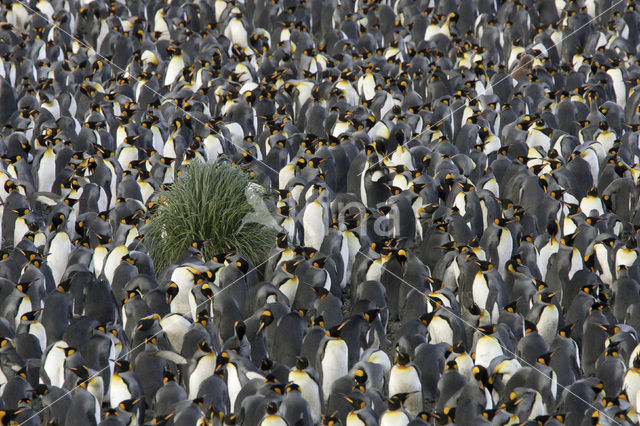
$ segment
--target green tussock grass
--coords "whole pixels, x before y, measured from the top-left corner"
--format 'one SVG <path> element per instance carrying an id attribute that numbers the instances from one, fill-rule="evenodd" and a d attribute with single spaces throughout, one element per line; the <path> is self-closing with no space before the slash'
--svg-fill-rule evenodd
<path id="1" fill-rule="evenodd" d="M 259 203 L 262 208 L 257 212 L 248 200 L 247 193 L 264 201 L 271 195 L 263 187 L 253 184 L 248 174 L 240 168 L 226 163 L 203 164 L 205 163 L 192 163 L 170 187 L 157 193 L 157 198 L 160 202 L 150 217 L 143 240 L 154 262 L 157 273 L 176 261 L 195 240 L 205 240 L 203 251 L 205 261 L 210 260 L 214 255 L 227 251 L 227 242 L 255 265 L 265 260 L 273 244 L 277 230 L 265 225 L 274 209 L 267 207 L 271 203 Z M 258 224 L 253 218 L 262 218 Z"/>

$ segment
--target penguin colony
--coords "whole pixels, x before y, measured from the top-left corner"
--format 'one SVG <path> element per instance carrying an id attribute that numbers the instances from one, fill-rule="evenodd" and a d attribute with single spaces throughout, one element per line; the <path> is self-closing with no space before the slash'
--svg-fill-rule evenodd
<path id="1" fill-rule="evenodd" d="M 637 1 L 614 0 L 337 0 L 156 1 L 25 0 L 3 2 L 0 29 L 0 192 L 1 204 L 0 307 L 0 421 L 1 425 L 217 425 L 481 425 L 636 425 L 640 410 L 640 271 L 637 248 L 640 225 L 640 64 Z M 281 231 L 265 264 L 253 265 L 233 249 L 204 260 L 197 241 L 170 267 L 156 274 L 143 239 L 146 221 L 159 201 L 154 192 L 169 185 L 194 161 L 225 161 L 247 169 L 260 185 L 273 189 Z"/>

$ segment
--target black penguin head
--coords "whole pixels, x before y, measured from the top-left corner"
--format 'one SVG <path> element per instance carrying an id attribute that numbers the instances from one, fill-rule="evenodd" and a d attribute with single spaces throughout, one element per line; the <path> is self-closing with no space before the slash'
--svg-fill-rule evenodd
<path id="1" fill-rule="evenodd" d="M 62 348 L 63 351 L 65 355 L 65 357 L 68 357 L 72 355 L 78 351 L 74 348 L 72 347 L 68 347 L 66 348 Z"/>
<path id="2" fill-rule="evenodd" d="M 554 220 L 554 221 L 549 222 L 548 226 L 547 224 L 547 231 L 550 236 L 555 237 L 558 233 L 559 230 L 557 221 Z"/>
<path id="3" fill-rule="evenodd" d="M 201 287 L 200 290 L 201 294 L 207 298 L 207 299 L 212 300 L 214 295 L 213 291 L 211 287 L 208 283 L 204 283 Z"/>
<path id="4" fill-rule="evenodd" d="M 485 387 L 491 387 L 491 381 L 486 368 L 481 365 L 477 365 L 473 367 L 472 371 L 475 379 L 479 382 Z"/>
<path id="5" fill-rule="evenodd" d="M 283 249 L 288 247 L 288 234 L 285 232 L 281 232 L 283 233 L 279 233 L 276 237 L 276 246 L 279 248 L 283 248 Z"/>
<path id="6" fill-rule="evenodd" d="M 167 297 L 167 301 L 169 304 L 174 300 L 177 295 L 179 291 L 179 288 L 176 282 L 171 282 L 166 291 Z"/>
<path id="7" fill-rule="evenodd" d="M 322 315 L 317 315 L 319 316 L 314 317 L 312 321 L 312 326 L 318 326 L 324 328 L 324 319 Z"/>
<path id="8" fill-rule="evenodd" d="M 338 413 L 334 413 L 330 415 L 323 415 L 321 419 L 322 424 L 328 426 L 332 426 L 336 425 L 341 424 L 340 420 L 339 419 L 336 415 Z"/>
<path id="9" fill-rule="evenodd" d="M 494 265 L 490 262 L 489 261 L 475 260 L 473 263 L 480 267 L 480 271 L 483 272 L 487 272 L 493 269 Z"/>
<path id="10" fill-rule="evenodd" d="M 217 357 L 216 362 L 216 370 L 222 369 L 228 363 L 230 359 L 229 355 L 226 351 L 222 351 Z"/>
<path id="11" fill-rule="evenodd" d="M 242 321 L 236 321 L 235 325 L 234 326 L 237 339 L 241 341 L 244 337 L 246 333 L 246 324 Z"/>
<path id="12" fill-rule="evenodd" d="M 206 339 L 202 339 L 198 344 L 198 349 L 203 352 L 206 353 L 211 353 L 212 351 L 211 346 L 210 348 L 209 344 Z"/>
<path id="13" fill-rule="evenodd" d="M 368 378 L 366 371 L 361 368 L 359 368 L 354 374 L 354 381 L 359 385 L 364 385 L 366 382 Z"/>
<path id="14" fill-rule="evenodd" d="M 380 313 L 382 309 L 378 308 L 376 309 L 370 310 L 363 313 L 363 315 L 365 319 L 368 323 L 372 323 L 378 316 Z"/>
<path id="15" fill-rule="evenodd" d="M 431 322 L 435 314 L 435 311 L 431 311 L 433 312 L 428 312 L 420 316 L 420 321 L 426 326 L 428 326 Z"/>
<path id="16" fill-rule="evenodd" d="M 70 367 L 69 369 L 74 373 L 81 379 L 86 381 L 90 378 L 89 371 L 87 367 L 83 365 L 84 366 L 76 367 Z"/>
<path id="17" fill-rule="evenodd" d="M 145 317 L 142 318 L 138 321 L 137 330 L 141 330 L 145 331 L 150 329 L 155 323 L 155 322 L 160 320 L 161 319 L 159 315 L 157 314 L 152 314 L 152 315 Z"/>
<path id="18" fill-rule="evenodd" d="M 16 289 L 22 293 L 26 294 L 33 283 L 35 281 L 29 281 L 27 282 L 19 283 L 16 285 Z"/>
<path id="19" fill-rule="evenodd" d="M 265 309 L 260 316 L 259 322 L 259 326 L 257 332 L 258 333 L 259 333 L 265 328 L 271 324 L 274 320 L 273 314 L 271 310 L 269 309 Z"/>
<path id="20" fill-rule="evenodd" d="M 328 259 L 327 257 L 316 257 L 313 262 L 312 265 L 317 268 L 321 269 L 324 268 Z"/>
<path id="21" fill-rule="evenodd" d="M 0 352 L 2 352 L 7 349 L 10 348 L 15 348 L 15 344 L 13 343 L 12 339 L 5 337 L 1 337 L 0 340 Z"/>
<path id="22" fill-rule="evenodd" d="M 404 249 L 400 249 L 395 252 L 395 254 L 397 259 L 403 269 L 408 258 L 406 251 Z"/>
<path id="23" fill-rule="evenodd" d="M 599 324 L 598 327 L 607 332 L 608 335 L 612 336 L 616 334 L 620 331 L 620 327 L 616 325 L 608 324 Z"/>
<path id="24" fill-rule="evenodd" d="M 115 369 L 117 373 L 123 373 L 127 372 L 131 370 L 131 365 L 128 360 L 120 359 L 115 361 L 114 362 L 114 363 L 116 367 Z"/>
<path id="25" fill-rule="evenodd" d="M 338 338 L 340 337 L 342 328 L 346 325 L 346 322 L 336 326 L 332 327 L 326 331 L 326 335 L 333 338 Z"/>
<path id="26" fill-rule="evenodd" d="M 236 425 L 238 420 L 238 416 L 234 413 L 224 414 L 223 423 L 225 425 Z"/>
<path id="27" fill-rule="evenodd" d="M 403 401 L 399 398 L 398 393 L 387 400 L 387 404 L 388 408 L 389 411 L 393 411 L 400 410 L 402 407 Z"/>
<path id="28" fill-rule="evenodd" d="M 509 396 L 509 400 L 505 402 L 500 407 L 511 413 L 515 412 L 515 409 L 516 411 L 518 405 L 525 399 L 521 397 L 515 392 L 511 392 Z"/>
<path id="29" fill-rule="evenodd" d="M 120 415 L 120 414 L 117 409 L 113 408 L 108 408 L 110 409 L 105 410 L 104 415 L 105 418 L 112 417 L 110 416 L 117 417 Z"/>
<path id="30" fill-rule="evenodd" d="M 503 309 L 507 312 L 511 313 L 515 313 L 517 310 L 518 300 L 516 300 L 504 306 Z"/>
<path id="31" fill-rule="evenodd" d="M 569 338 L 571 337 L 571 333 L 575 325 L 575 323 L 571 323 L 559 329 L 558 332 L 560 335 L 561 336 L 565 338 Z"/>
<path id="32" fill-rule="evenodd" d="M 632 362 L 633 367 L 636 368 L 640 368 L 640 353 L 634 357 L 634 358 Z"/>
<path id="33" fill-rule="evenodd" d="M 163 373 L 163 383 L 171 382 L 175 382 L 176 380 L 176 376 L 171 372 L 167 370 L 166 369 Z"/>
<path id="34" fill-rule="evenodd" d="M 356 397 L 355 396 L 351 397 L 345 395 L 345 396 L 342 397 L 352 406 L 354 410 L 359 410 L 365 407 L 367 402 L 360 398 Z"/>
<path id="35" fill-rule="evenodd" d="M 249 270 L 249 264 L 247 260 L 243 258 L 239 258 L 236 262 L 235 264 L 238 269 L 244 274 L 247 274 Z"/>
<path id="36" fill-rule="evenodd" d="M 63 213 L 59 212 L 52 217 L 52 224 L 49 228 L 50 232 L 54 231 L 58 231 L 61 226 L 65 223 L 66 217 Z"/>
<path id="37" fill-rule="evenodd" d="M 546 353 L 541 355 L 537 358 L 537 362 L 538 362 L 544 365 L 549 365 L 550 362 L 554 354 L 554 352 L 548 352 Z"/>
<path id="38" fill-rule="evenodd" d="M 296 360 L 295 365 L 298 370 L 304 370 L 309 367 L 309 362 L 307 358 L 305 357 L 297 357 Z"/>
<path id="39" fill-rule="evenodd" d="M 286 387 L 286 393 L 295 392 L 300 392 L 300 387 L 296 383 L 290 382 L 292 383 L 288 383 Z"/>
<path id="40" fill-rule="evenodd" d="M 544 303 L 551 303 L 553 298 L 554 297 L 560 292 L 552 292 L 544 291 L 539 294 L 539 299 Z"/>
<path id="41" fill-rule="evenodd" d="M 278 405 L 274 402 L 270 402 L 265 406 L 265 410 L 268 415 L 272 415 L 277 413 L 278 409 Z"/>
<path id="42" fill-rule="evenodd" d="M 409 355 L 405 352 L 401 351 L 398 347 L 396 350 L 396 354 L 395 363 L 399 365 L 404 366 L 410 363 L 411 359 Z"/>
<path id="43" fill-rule="evenodd" d="M 325 299 L 330 293 L 331 292 L 323 287 L 317 287 L 313 286 L 315 287 L 311 287 L 314 292 L 318 297 L 321 300 Z"/>
<path id="44" fill-rule="evenodd" d="M 484 335 L 488 335 L 486 336 L 493 334 L 497 332 L 497 327 L 494 325 L 485 325 L 487 326 L 479 327 L 476 329 L 481 332 Z"/>
<path id="45" fill-rule="evenodd" d="M 526 320 L 524 322 L 525 330 L 525 334 L 527 334 L 538 331 L 537 328 L 536 324 L 530 321 Z"/>
<path id="46" fill-rule="evenodd" d="M 270 371 L 274 366 L 274 364 L 272 360 L 268 358 L 265 357 L 262 361 L 260 366 L 260 370 L 265 371 Z"/>

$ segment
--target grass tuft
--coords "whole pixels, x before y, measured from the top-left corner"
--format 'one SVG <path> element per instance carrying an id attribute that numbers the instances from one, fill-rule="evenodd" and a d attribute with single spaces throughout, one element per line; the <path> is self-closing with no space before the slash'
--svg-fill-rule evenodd
<path id="1" fill-rule="evenodd" d="M 157 197 L 160 202 L 150 217 L 143 240 L 150 253 L 158 273 L 174 262 L 197 240 L 204 240 L 203 254 L 206 260 L 227 250 L 227 243 L 234 247 L 255 265 L 263 261 L 267 256 L 273 244 L 277 230 L 268 226 L 269 220 L 260 220 L 271 216 L 272 211 L 264 201 L 269 195 L 266 189 L 254 183 L 244 170 L 226 163 L 207 164 L 198 162 L 190 164 L 183 174 L 168 189 L 159 191 Z M 258 205 L 258 212 L 253 206 Z"/>

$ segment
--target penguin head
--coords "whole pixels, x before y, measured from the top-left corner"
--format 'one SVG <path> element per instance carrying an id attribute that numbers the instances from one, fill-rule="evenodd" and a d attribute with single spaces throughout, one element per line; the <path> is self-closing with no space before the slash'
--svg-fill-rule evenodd
<path id="1" fill-rule="evenodd" d="M 369 310 L 363 313 L 363 315 L 365 319 L 368 323 L 372 323 L 378 316 L 382 310 L 381 308 L 376 308 L 378 309 Z"/>
<path id="2" fill-rule="evenodd" d="M 271 310 L 269 309 L 265 309 L 261 314 L 259 320 L 259 326 L 257 332 L 258 333 L 259 333 L 265 328 L 271 324 L 274 320 L 273 314 Z"/>
<path id="3" fill-rule="evenodd" d="M 26 313 L 22 315 L 20 319 L 22 322 L 31 323 L 35 321 L 40 317 L 40 313 L 42 312 L 42 308 L 37 310 L 31 311 Z"/>
<path id="4" fill-rule="evenodd" d="M 61 226 L 65 223 L 66 219 L 65 213 L 59 212 L 58 213 L 53 215 L 51 219 L 52 223 L 49 227 L 49 231 L 52 232 L 56 232 L 60 230 Z"/>
<path id="5" fill-rule="evenodd" d="M 132 367 L 129 361 L 123 359 L 113 361 L 116 367 L 115 370 L 117 373 L 124 373 L 130 371 Z"/>
<path id="6" fill-rule="evenodd" d="M 493 325 L 488 325 L 480 327 L 477 328 L 477 330 L 481 332 L 484 335 L 489 336 L 497 332 L 497 328 L 496 326 L 492 324 Z"/>
<path id="7" fill-rule="evenodd" d="M 214 296 L 214 295 L 213 291 L 211 287 L 208 283 L 204 283 L 200 288 L 200 290 L 201 294 L 207 298 L 207 299 L 212 300 Z"/>
<path id="8" fill-rule="evenodd" d="M 354 376 L 354 380 L 357 385 L 364 385 L 366 382 L 368 378 L 367 374 L 365 370 L 361 368 L 360 368 L 355 371 Z"/>
<path id="9" fill-rule="evenodd" d="M 494 268 L 493 264 L 489 261 L 475 260 L 472 262 L 477 265 L 480 269 L 481 272 L 487 272 L 493 269 Z"/>
<path id="10" fill-rule="evenodd" d="M 70 370 L 80 378 L 81 380 L 86 381 L 90 378 L 89 370 L 87 366 L 83 365 L 79 367 L 70 367 L 69 370 Z"/>
<path id="11" fill-rule="evenodd" d="M 20 292 L 24 294 L 27 294 L 28 291 L 31 286 L 34 282 L 35 281 L 30 281 L 26 282 L 19 283 L 16 285 L 16 289 Z"/>
<path id="12" fill-rule="evenodd" d="M 137 405 L 142 401 L 142 400 L 141 396 L 137 398 L 133 398 L 122 401 L 118 404 L 118 407 L 122 410 L 126 412 L 131 413 L 135 410 Z"/>
<path id="13" fill-rule="evenodd" d="M 511 392 L 509 396 L 509 400 L 505 402 L 500 407 L 511 413 L 514 413 L 517 408 L 517 407 L 524 399 L 524 398 L 520 396 L 515 392 Z"/>
<path id="14" fill-rule="evenodd" d="M 620 331 L 620 327 L 616 325 L 606 324 L 599 324 L 598 327 L 605 331 L 606 331 L 609 336 L 613 336 L 619 332 Z"/>
<path id="15" fill-rule="evenodd" d="M 136 328 L 139 331 L 145 331 L 150 329 L 155 323 L 160 321 L 161 317 L 156 313 L 153 314 L 149 316 L 145 317 L 144 317 L 139 320 L 138 319 L 138 324 Z"/>
<path id="16" fill-rule="evenodd" d="M 236 321 L 234 325 L 235 332 L 237 337 L 237 339 L 241 341 L 244 337 L 246 333 L 246 324 L 242 321 Z"/>
<path id="17" fill-rule="evenodd" d="M 326 335 L 333 338 L 340 338 L 342 328 L 348 323 L 345 322 L 337 326 L 331 327 L 330 329 L 326 330 Z"/>
<path id="18" fill-rule="evenodd" d="M 61 292 L 66 293 L 70 290 L 72 284 L 75 277 L 75 275 L 71 278 L 63 281 L 59 283 L 58 287 L 57 285 L 57 290 Z"/>
<path id="19" fill-rule="evenodd" d="M 5 351 L 10 348 L 15 348 L 15 345 L 12 339 L 5 337 L 1 337 L 0 340 L 0 353 L 4 352 Z"/>
<path id="20" fill-rule="evenodd" d="M 248 261 L 245 258 L 241 257 L 235 262 L 235 266 L 244 274 L 247 274 L 249 271 L 249 265 Z"/>
<path id="21" fill-rule="evenodd" d="M 273 415 L 277 413 L 278 411 L 278 405 L 274 402 L 270 402 L 265 406 L 265 410 L 268 415 Z"/>
<path id="22" fill-rule="evenodd" d="M 216 361 L 216 372 L 223 369 L 229 361 L 230 359 L 228 352 L 224 351 L 217 356 Z"/>
<path id="23" fill-rule="evenodd" d="M 144 339 L 144 342 L 146 349 L 153 349 L 157 348 L 157 337 L 153 336 L 149 337 L 145 337 Z"/>
<path id="24" fill-rule="evenodd" d="M 405 366 L 410 363 L 411 359 L 408 353 L 402 351 L 398 348 L 396 348 L 396 356 L 394 360 L 394 363 L 398 365 Z"/>
<path id="25" fill-rule="evenodd" d="M 65 355 L 65 357 L 69 357 L 70 356 L 77 352 L 77 351 L 75 348 L 71 347 L 67 347 L 65 348 L 61 348 Z"/>
<path id="26" fill-rule="evenodd" d="M 481 365 L 475 365 L 472 370 L 473 375 L 476 380 L 484 387 L 491 387 L 491 380 L 485 367 Z"/>
<path id="27" fill-rule="evenodd" d="M 337 417 L 336 413 L 334 413 L 330 415 L 323 415 L 321 419 L 322 424 L 328 426 L 332 426 L 341 424 L 341 420 Z"/>
<path id="28" fill-rule="evenodd" d="M 284 249 L 288 248 L 288 234 L 285 232 L 280 232 L 276 237 L 276 247 Z"/>
<path id="29" fill-rule="evenodd" d="M 403 404 L 403 400 L 398 396 L 402 394 L 396 394 L 387 400 L 387 406 L 389 411 L 396 411 L 401 409 Z"/>
<path id="30" fill-rule="evenodd" d="M 295 392 L 300 392 L 300 387 L 296 383 L 290 382 L 292 383 L 288 383 L 286 387 L 286 393 Z"/>
<path id="31" fill-rule="evenodd" d="M 177 380 L 175 374 L 167 370 L 166 369 L 163 373 L 163 383 L 174 382 L 178 381 Z"/>
<path id="32" fill-rule="evenodd" d="M 406 262 L 408 258 L 407 253 L 404 249 L 400 249 L 396 251 L 395 252 L 395 256 L 400 264 L 403 271 Z"/>
<path id="33" fill-rule="evenodd" d="M 525 334 L 533 333 L 538 331 L 537 328 L 536 324 L 530 321 L 526 320 L 524 322 L 525 330 Z"/>
<path id="34" fill-rule="evenodd" d="M 352 407 L 354 411 L 357 411 L 367 406 L 366 401 L 358 397 L 354 396 L 350 397 L 345 395 L 343 397 Z"/>
<path id="35" fill-rule="evenodd" d="M 541 355 L 537 358 L 537 362 L 544 365 L 550 365 L 550 362 L 555 352 L 548 352 Z"/>
<path id="36" fill-rule="evenodd" d="M 167 297 L 167 302 L 170 304 L 175 298 L 178 294 L 179 290 L 178 284 L 174 282 L 171 282 L 166 291 Z"/>
<path id="37" fill-rule="evenodd" d="M 540 301 L 547 304 L 552 303 L 552 299 L 560 292 L 553 292 L 544 291 L 540 292 L 539 297 Z"/>
<path id="38" fill-rule="evenodd" d="M 304 370 L 309 367 L 309 362 L 307 358 L 305 357 L 298 357 L 297 359 L 296 357 L 295 365 L 298 370 Z"/>
<path id="39" fill-rule="evenodd" d="M 314 317 L 312 321 L 312 326 L 317 326 L 323 328 L 324 328 L 324 317 L 321 315 L 317 315 L 319 316 Z"/>
<path id="40" fill-rule="evenodd" d="M 198 344 L 198 350 L 201 351 L 206 354 L 212 353 L 212 350 L 208 343 L 206 339 L 202 339 Z"/>

